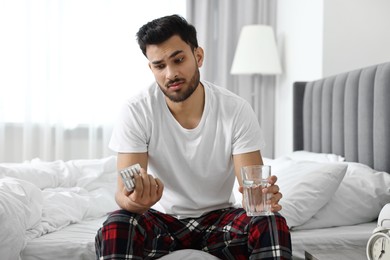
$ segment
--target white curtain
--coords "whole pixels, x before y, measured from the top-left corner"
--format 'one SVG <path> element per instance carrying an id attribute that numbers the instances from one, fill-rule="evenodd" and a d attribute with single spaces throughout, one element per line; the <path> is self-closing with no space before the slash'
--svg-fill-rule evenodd
<path id="1" fill-rule="evenodd" d="M 244 25 L 253 24 L 265 24 L 275 27 L 276 17 L 276 0 L 187 0 L 187 19 L 197 28 L 199 43 L 205 50 L 205 60 L 204 65 L 201 71 L 202 78 L 210 81 L 227 88 L 245 98 L 250 102 L 258 116 L 259 122 L 263 130 L 265 140 L 267 145 L 262 152 L 263 156 L 270 158 L 274 157 L 275 91 L 275 76 L 263 76 L 259 75 L 249 76 L 234 76 L 230 75 L 230 69 L 241 29 Z"/>
<path id="2" fill-rule="evenodd" d="M 185 16 L 186 2 L 182 0 L 148 0 L 138 1 L 116 0 L 0 0 L 0 162 L 17 162 L 39 158 L 43 160 L 100 158 L 113 153 L 107 148 L 113 124 L 123 101 L 155 80 L 149 70 L 146 59 L 140 51 L 135 39 L 135 35 L 139 27 L 146 22 L 163 15 L 177 13 Z"/>

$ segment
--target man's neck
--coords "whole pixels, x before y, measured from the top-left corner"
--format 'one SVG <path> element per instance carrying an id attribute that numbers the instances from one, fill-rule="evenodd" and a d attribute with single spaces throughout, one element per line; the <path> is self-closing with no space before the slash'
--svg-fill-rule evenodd
<path id="1" fill-rule="evenodd" d="M 205 91 L 203 86 L 200 82 L 199 85 L 192 95 L 183 102 L 174 102 L 166 98 L 167 105 L 172 114 L 182 127 L 188 129 L 192 129 L 196 127 L 199 123 L 202 117 L 205 101 Z"/>

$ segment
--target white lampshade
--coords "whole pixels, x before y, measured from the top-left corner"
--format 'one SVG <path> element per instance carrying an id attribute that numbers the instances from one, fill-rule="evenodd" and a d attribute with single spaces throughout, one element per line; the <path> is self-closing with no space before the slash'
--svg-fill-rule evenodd
<path id="1" fill-rule="evenodd" d="M 274 35 L 272 27 L 264 25 L 247 25 L 242 28 L 236 50 L 231 69 L 231 74 L 279 74 L 282 72 Z"/>

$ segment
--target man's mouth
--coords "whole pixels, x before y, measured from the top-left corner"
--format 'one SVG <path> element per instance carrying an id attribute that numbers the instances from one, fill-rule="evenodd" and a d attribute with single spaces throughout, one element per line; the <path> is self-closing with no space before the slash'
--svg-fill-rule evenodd
<path id="1" fill-rule="evenodd" d="M 180 80 L 179 81 L 175 81 L 171 83 L 170 83 L 167 85 L 169 89 L 173 90 L 177 90 L 181 88 L 181 87 L 184 82 L 185 81 Z"/>

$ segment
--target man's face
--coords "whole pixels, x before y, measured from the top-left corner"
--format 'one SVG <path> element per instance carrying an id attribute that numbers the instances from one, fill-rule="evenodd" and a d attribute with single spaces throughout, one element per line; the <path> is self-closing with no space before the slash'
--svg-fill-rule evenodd
<path id="1" fill-rule="evenodd" d="M 154 45 L 148 45 L 146 49 L 146 54 L 149 61 L 149 65 L 154 75 L 156 81 L 160 88 L 167 98 L 174 102 L 181 102 L 190 97 L 200 83 L 200 77 L 199 68 L 202 64 L 203 58 L 203 50 L 198 48 L 192 51 L 189 45 L 182 41 L 180 37 L 175 35 L 170 38 L 166 41 L 160 44 Z"/>

